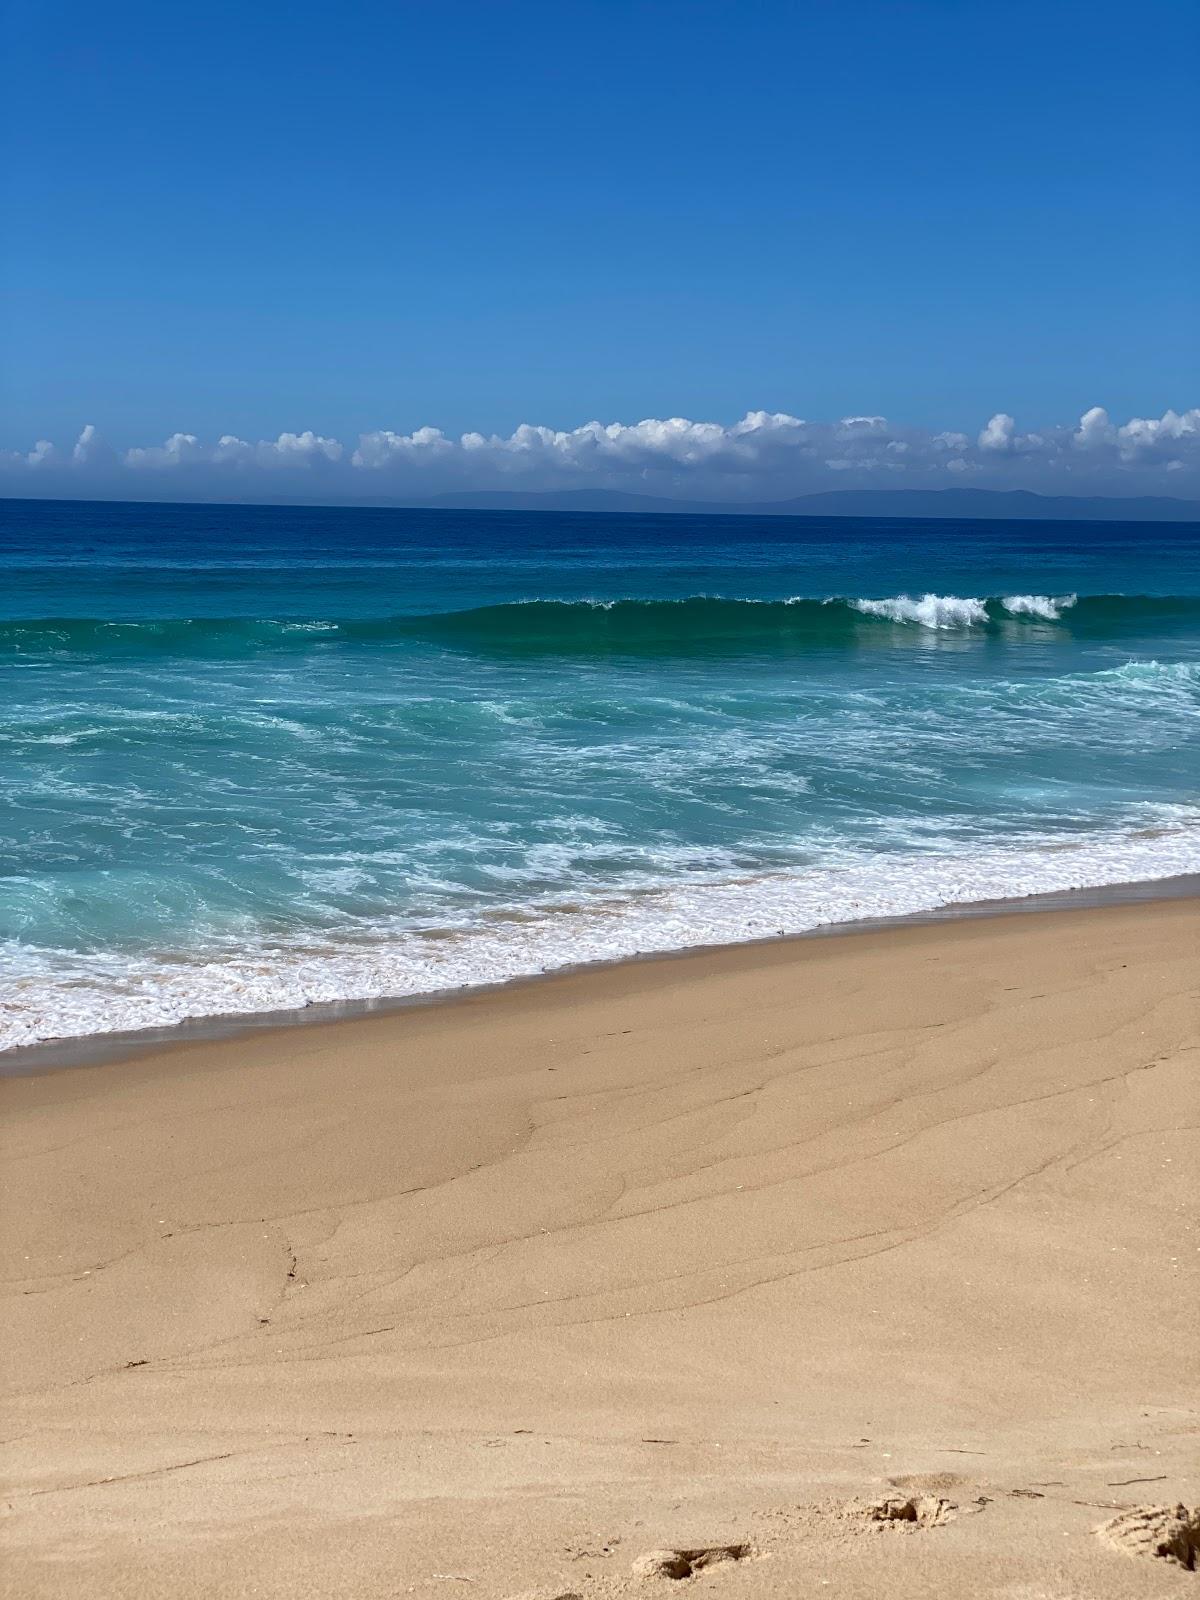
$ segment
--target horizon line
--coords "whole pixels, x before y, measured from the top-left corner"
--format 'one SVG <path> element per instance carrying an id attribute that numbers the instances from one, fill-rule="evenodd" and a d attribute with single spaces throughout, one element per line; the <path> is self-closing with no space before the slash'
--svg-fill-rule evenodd
<path id="1" fill-rule="evenodd" d="M 726 502 L 665 496 L 602 487 L 540 490 L 489 489 L 446 491 L 425 501 L 376 499 L 346 501 L 189 499 L 83 495 L 13 495 L 0 491 L 0 503 L 19 505 L 71 505 L 151 506 L 196 509 L 431 512 L 448 514 L 470 511 L 486 515 L 648 515 L 816 519 L 821 513 L 784 509 L 814 501 L 875 499 L 880 501 L 947 500 L 1044 502 L 1047 507 L 1100 503 L 1105 506 L 1154 505 L 1196 513 L 1194 520 L 1200 521 L 1200 500 L 1157 494 L 1049 494 L 1024 487 L 1003 489 L 964 485 L 940 487 L 823 489 L 775 500 Z M 574 497 L 647 503 L 631 506 L 565 508 L 551 504 L 487 505 L 488 499 L 555 502 Z M 833 513 L 849 520 L 870 520 L 874 514 L 893 520 L 928 520 L 928 513 L 863 513 Z M 1033 522 L 1089 519 L 1050 516 L 1021 519 Z M 964 521 L 996 521 L 987 515 L 975 517 L 953 512 Z M 1130 521 L 1156 521 L 1153 517 L 1131 517 Z"/>

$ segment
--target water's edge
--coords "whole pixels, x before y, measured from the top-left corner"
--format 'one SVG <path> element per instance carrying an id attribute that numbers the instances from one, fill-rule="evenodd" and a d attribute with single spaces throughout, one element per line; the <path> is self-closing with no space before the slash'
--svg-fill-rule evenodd
<path id="1" fill-rule="evenodd" d="M 799 932 L 720 944 L 698 945 L 557 967 L 541 974 L 519 976 L 500 983 L 467 985 L 418 995 L 310 1003 L 305 1007 L 189 1019 L 170 1026 L 49 1040 L 0 1052 L 0 1077 L 23 1076 L 85 1066 L 111 1065 L 174 1046 L 240 1038 L 263 1031 L 328 1023 L 434 1005 L 451 1005 L 468 996 L 541 984 L 569 975 L 628 965 L 685 961 L 696 955 L 723 949 L 745 950 L 828 937 L 850 937 L 884 930 L 1021 914 L 1084 910 L 1200 897 L 1200 872 L 1166 878 L 1047 892 L 1011 899 L 956 903 L 926 911 L 827 924 Z"/>

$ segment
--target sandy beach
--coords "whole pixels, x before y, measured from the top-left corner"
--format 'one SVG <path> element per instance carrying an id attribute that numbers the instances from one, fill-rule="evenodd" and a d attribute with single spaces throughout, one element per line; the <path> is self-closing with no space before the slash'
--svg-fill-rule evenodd
<path id="1" fill-rule="evenodd" d="M 381 1016 L 156 1049 L 128 1060 L 4 1081 L 5 1591 L 14 1596 L 598 1596 L 688 1588 L 730 1596 L 1003 1596 L 1018 1600 L 1103 1600 L 1192 1594 L 1198 1575 L 1147 1554 L 1093 1530 L 1134 1507 L 1200 1503 L 1196 1114 L 1200 1037 L 1200 901 L 982 919 L 707 952 L 562 976 Z"/>

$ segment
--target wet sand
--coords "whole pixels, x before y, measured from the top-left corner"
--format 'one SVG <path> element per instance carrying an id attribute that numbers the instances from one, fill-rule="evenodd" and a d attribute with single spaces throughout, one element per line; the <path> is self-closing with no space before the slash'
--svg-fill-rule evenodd
<path id="1" fill-rule="evenodd" d="M 1093 1527 L 1137 1505 L 1200 1501 L 1196 1122 L 1200 1057 L 1200 901 L 1177 901 L 968 920 L 634 962 L 375 1016 L 157 1047 L 128 1059 L 4 1081 L 6 1593 L 24 1596 L 602 1595 L 684 1587 L 736 1595 L 1007 1596 L 1017 1600 L 1190 1594 L 1196 1575 L 1096 1537 Z M 654 1549 L 726 1554 L 648 1564 Z M 899 1519 L 866 1509 L 890 1496 Z"/>

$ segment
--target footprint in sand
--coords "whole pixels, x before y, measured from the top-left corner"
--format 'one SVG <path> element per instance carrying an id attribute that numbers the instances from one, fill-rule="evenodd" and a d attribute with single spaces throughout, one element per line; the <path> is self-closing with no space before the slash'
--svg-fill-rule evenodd
<path id="1" fill-rule="evenodd" d="M 1188 1571 L 1196 1571 L 1200 1563 L 1200 1506 L 1189 1508 L 1177 1503 L 1173 1506 L 1140 1505 L 1121 1513 L 1093 1530 L 1103 1543 L 1124 1554 L 1136 1557 L 1151 1557 L 1166 1560 Z"/>
<path id="2" fill-rule="evenodd" d="M 910 1496 L 903 1493 L 883 1496 L 870 1502 L 851 1502 L 846 1508 L 848 1514 L 865 1517 L 867 1521 L 877 1526 L 901 1526 L 925 1528 L 943 1525 L 954 1518 L 957 1508 L 954 1503 L 938 1495 L 928 1494 Z"/>
<path id="3" fill-rule="evenodd" d="M 750 1544 L 731 1544 L 683 1549 L 659 1549 L 644 1554 L 633 1563 L 632 1571 L 634 1576 L 641 1579 L 665 1579 L 677 1581 L 690 1578 L 699 1572 L 721 1563 L 741 1561 L 753 1554 Z"/>

